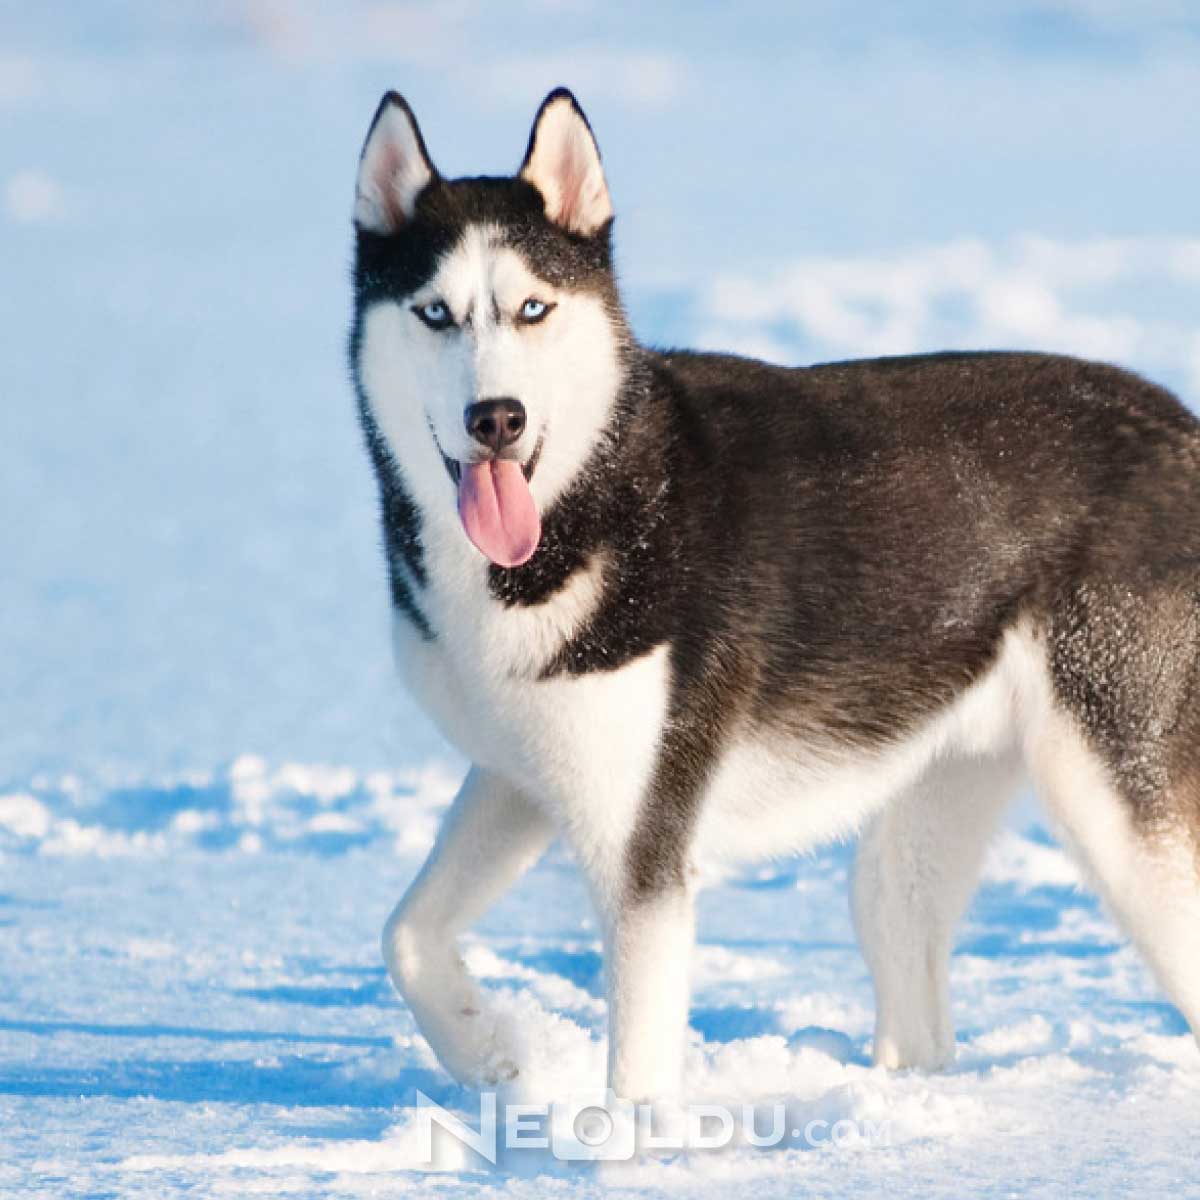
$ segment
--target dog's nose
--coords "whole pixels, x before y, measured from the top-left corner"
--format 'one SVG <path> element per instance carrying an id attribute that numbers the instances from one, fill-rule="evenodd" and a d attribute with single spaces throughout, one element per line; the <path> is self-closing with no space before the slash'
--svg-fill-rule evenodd
<path id="1" fill-rule="evenodd" d="M 470 436 L 496 453 L 515 442 L 523 433 L 526 423 L 526 415 L 523 403 L 513 398 L 501 397 L 471 403 L 465 410 L 465 427 Z"/>

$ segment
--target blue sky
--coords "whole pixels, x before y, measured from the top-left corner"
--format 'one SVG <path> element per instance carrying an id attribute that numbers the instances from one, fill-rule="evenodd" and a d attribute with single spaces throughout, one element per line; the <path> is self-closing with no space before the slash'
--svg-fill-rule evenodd
<path id="1" fill-rule="evenodd" d="M 959 346 L 1041 346 L 1119 360 L 1200 399 L 1200 157 L 1195 152 L 1200 76 L 1200 9 L 1166 0 L 784 5 L 537 3 L 156 4 L 0 4 L 0 316 L 7 332 L 0 358 L 0 506 L 16 517 L 0 529 L 7 606 L 0 651 L 11 684 L 0 701 L 0 780 L 42 769 L 117 770 L 213 765 L 244 751 L 368 764 L 421 755 L 438 741 L 394 687 L 386 657 L 386 608 L 369 476 L 358 442 L 344 367 L 350 201 L 356 155 L 379 93 L 396 86 L 413 102 L 435 159 L 446 174 L 510 171 L 519 161 L 537 101 L 556 83 L 572 85 L 594 122 L 617 206 L 618 259 L 637 330 L 648 340 L 733 348 L 791 362 Z"/>

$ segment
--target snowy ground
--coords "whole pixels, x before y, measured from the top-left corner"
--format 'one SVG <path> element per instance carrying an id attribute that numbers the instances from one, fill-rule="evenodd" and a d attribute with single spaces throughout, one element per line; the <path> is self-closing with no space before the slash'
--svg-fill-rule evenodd
<path id="1" fill-rule="evenodd" d="M 477 1101 L 443 1076 L 385 981 L 376 943 L 382 920 L 421 860 L 462 767 L 392 682 L 371 482 L 354 423 L 344 366 L 349 203 L 357 145 L 380 92 L 397 85 L 413 100 L 437 161 L 449 173 L 512 169 L 540 95 L 562 81 L 576 87 L 598 131 L 619 213 L 618 253 L 635 327 L 647 340 L 737 348 L 791 362 L 954 346 L 1049 347 L 1115 359 L 1200 397 L 1200 159 L 1193 153 L 1200 25 L 1176 0 L 1000 0 L 984 5 L 627 6 L 516 0 L 503 6 L 115 0 L 28 5 L 0 0 L 0 869 L 0 1196 L 587 1195 L 600 1177 L 541 1160 L 421 1170 L 414 1101 L 418 1090 L 473 1118 Z M 953 959 L 959 1064 L 945 1075 L 881 1074 L 868 1067 L 872 1004 L 844 898 L 850 848 L 719 880 L 703 896 L 689 1077 L 695 1098 L 787 1108 L 789 1120 L 885 1124 L 890 1143 L 697 1153 L 648 1164 L 618 1182 L 642 1195 L 1200 1195 L 1192 1176 L 1200 1101 L 1200 1052 L 1028 807 L 998 845 Z M 555 851 L 477 931 L 468 959 L 527 1033 L 530 1089 L 553 1095 L 599 1081 L 603 1056 L 598 944 L 577 879 Z"/>
<path id="2" fill-rule="evenodd" d="M 390 989 L 379 961 L 376 935 L 389 907 L 419 863 L 455 782 L 452 768 L 362 776 L 349 769 L 281 766 L 246 757 L 216 775 L 127 784 L 95 795 L 72 780 L 42 781 L 0 800 L 5 892 L 0 897 L 0 1123 L 5 1143 L 0 1192 L 42 1196 L 298 1195 L 585 1195 L 600 1184 L 592 1169 L 509 1161 L 498 1170 L 462 1154 L 430 1174 L 413 1109 L 418 1089 L 475 1124 L 478 1099 L 447 1081 Z M 644 1195 L 848 1195 L 883 1189 L 898 1195 L 1196 1194 L 1194 1135 L 1200 1104 L 1200 1054 L 1176 1011 L 1161 1002 L 1145 970 L 1076 882 L 1071 865 L 1034 824 L 998 843 L 953 961 L 959 1064 L 947 1074 L 883 1073 L 868 1066 L 871 994 L 846 915 L 847 849 L 724 879 L 703 895 L 689 1070 L 693 1097 L 768 1110 L 783 1101 L 793 1128 L 813 1120 L 871 1122 L 887 1133 L 812 1147 L 691 1152 L 633 1168 L 607 1186 Z M 565 857 L 554 851 L 470 941 L 468 961 L 525 1032 L 530 1094 L 552 1094 L 603 1082 L 599 949 L 579 885 Z"/>

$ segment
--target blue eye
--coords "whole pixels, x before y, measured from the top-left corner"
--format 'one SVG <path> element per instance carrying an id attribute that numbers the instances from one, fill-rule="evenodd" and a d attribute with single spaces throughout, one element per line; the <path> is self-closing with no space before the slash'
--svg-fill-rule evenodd
<path id="1" fill-rule="evenodd" d="M 413 311 L 429 328 L 437 330 L 443 330 L 454 324 L 449 308 L 445 302 L 438 300 L 413 307 Z"/>
<path id="2" fill-rule="evenodd" d="M 520 313 L 520 319 L 523 323 L 530 324 L 540 322 L 555 306 L 531 297 L 523 303 Z"/>

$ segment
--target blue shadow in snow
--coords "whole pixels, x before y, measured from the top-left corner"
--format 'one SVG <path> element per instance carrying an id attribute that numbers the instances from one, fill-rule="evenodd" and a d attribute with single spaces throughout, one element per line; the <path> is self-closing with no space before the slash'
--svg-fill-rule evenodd
<path id="1" fill-rule="evenodd" d="M 780 1033 L 776 1015 L 773 1010 L 742 1006 L 716 1006 L 692 1009 L 689 1020 L 690 1026 L 701 1034 L 706 1041 L 720 1043 Z"/>
<path id="2" fill-rule="evenodd" d="M 1058 927 L 1063 912 L 1070 910 L 1097 912 L 1099 908 L 1097 899 L 1070 886 L 1042 885 L 1029 890 L 1021 890 L 1011 884 L 984 886 L 972 902 L 969 919 L 988 925 L 1007 925 L 1012 924 L 1043 931 Z"/>
<path id="3" fill-rule="evenodd" d="M 460 1104 L 466 1092 L 440 1071 L 410 1067 L 393 1074 L 375 1067 L 374 1051 L 392 1052 L 391 1038 L 160 1025 L 104 1025 L 82 1021 L 0 1020 L 0 1030 L 47 1036 L 75 1035 L 125 1039 L 199 1039 L 206 1042 L 273 1044 L 279 1047 L 323 1047 L 325 1051 L 239 1058 L 226 1053 L 219 1059 L 168 1059 L 155 1055 L 130 1059 L 121 1053 L 116 1061 L 94 1062 L 82 1066 L 10 1065 L 0 1075 L 0 1095 L 39 1097 L 140 1097 L 189 1103 L 212 1102 L 264 1103 L 290 1107 L 329 1107 L 381 1111 L 387 1118 L 396 1106 L 415 1106 L 418 1089 L 440 1104 Z M 365 1136 L 360 1121 L 351 1128 L 339 1125 L 332 1136 Z"/>
<path id="4" fill-rule="evenodd" d="M 351 975 L 379 979 L 385 978 L 385 967 L 381 964 L 358 964 L 339 962 L 331 962 L 327 958 L 303 954 L 287 955 L 286 961 L 289 967 L 307 974 L 320 975 L 336 975 L 340 976 Z"/>
<path id="5" fill-rule="evenodd" d="M 715 1006 L 693 1009 L 688 1023 L 709 1042 L 726 1043 L 738 1040 L 780 1034 L 777 1014 L 769 1009 L 746 1006 Z M 865 1049 L 865 1039 L 860 1045 L 843 1032 L 819 1026 L 806 1026 L 786 1037 L 789 1049 L 813 1049 L 841 1063 L 870 1064 Z"/>
<path id="6" fill-rule="evenodd" d="M 519 951 L 505 955 L 529 968 L 563 978 L 594 996 L 602 995 L 604 988 L 602 955 L 594 949 L 572 950 L 552 947 L 528 952 Z"/>
<path id="7" fill-rule="evenodd" d="M 291 1055 L 265 1063 L 244 1060 L 234 1061 L 141 1060 L 134 1062 L 109 1062 L 86 1067 L 19 1069 L 0 1076 L 0 1095 L 39 1097 L 85 1097 L 146 1098 L 187 1103 L 226 1102 L 270 1104 L 291 1107 L 336 1107 L 392 1110 L 396 1105 L 415 1106 L 418 1089 L 439 1103 L 456 1103 L 462 1090 L 437 1071 L 418 1068 L 405 1070 L 395 1077 L 354 1077 L 343 1061 L 319 1062 Z"/>
<path id="8" fill-rule="evenodd" d="M 102 1037 L 137 1038 L 192 1038 L 206 1041 L 263 1043 L 268 1042 L 388 1048 L 393 1044 L 390 1038 L 380 1036 L 328 1035 L 250 1030 L 227 1030 L 154 1024 L 135 1025 L 131 1024 L 110 1025 L 67 1021 L 21 1020 L 0 1019 L 0 1030 L 41 1035 L 73 1034 Z"/>
<path id="9" fill-rule="evenodd" d="M 851 867 L 855 850 L 853 842 L 836 842 L 821 847 L 819 854 L 812 856 L 796 855 L 769 866 L 749 867 L 729 880 L 729 885 L 748 891 L 765 891 L 786 890 L 794 888 L 801 877 L 809 877 L 815 874 L 824 876 Z"/>
<path id="10" fill-rule="evenodd" d="M 398 1002 L 389 982 L 384 978 L 376 978 L 366 983 L 350 986 L 277 985 L 269 987 L 232 989 L 232 994 L 261 1002 L 298 1004 L 321 1007 L 395 1006 Z"/>
<path id="11" fill-rule="evenodd" d="M 96 821 L 107 828 L 131 833 L 140 831 L 154 832 L 166 829 L 180 812 L 194 810 L 202 812 L 227 811 L 232 803 L 228 783 L 221 783 L 200 787 L 185 785 L 167 788 L 144 787 L 116 788 L 106 794 L 100 804 L 87 809 L 83 815 L 90 821 Z"/>
<path id="12" fill-rule="evenodd" d="M 1129 1010 L 1140 1018 L 1157 1026 L 1157 1032 L 1167 1036 L 1186 1036 L 1191 1033 L 1191 1029 L 1183 1015 L 1176 1007 L 1169 1003 L 1161 1001 L 1125 1001 L 1117 1003 L 1119 1008 Z"/>
<path id="13" fill-rule="evenodd" d="M 1025 941 L 1024 936 L 1030 933 L 1042 934 L 1051 933 L 1060 927 L 1064 912 L 1069 910 L 1098 911 L 1098 900 L 1069 886 L 1045 885 L 1024 891 L 1010 884 L 983 887 L 973 903 L 969 915 L 969 923 L 985 926 L 985 930 L 965 939 L 958 944 L 954 953 L 988 958 L 1007 957 L 1027 958 L 1052 955 L 1077 959 L 1107 956 L 1120 948 L 1120 943 L 1056 939 Z"/>
<path id="14" fill-rule="evenodd" d="M 234 806 L 230 781 L 220 779 L 206 785 L 142 786 L 115 788 L 79 810 L 70 809 L 70 814 L 86 824 L 126 833 L 168 831 L 179 814 L 186 811 L 218 814 L 215 828 L 199 831 L 189 839 L 199 849 L 219 852 L 233 847 L 247 830 L 229 818 Z M 381 833 L 377 823 L 368 819 L 367 827 L 344 830 L 309 829 L 307 824 L 314 816 L 350 812 L 364 814 L 364 792 L 354 789 L 325 802 L 316 796 L 294 793 L 279 796 L 282 825 L 272 824 L 258 832 L 272 850 L 334 857 L 373 843 Z M 62 796 L 51 803 L 60 808 L 64 802 Z"/>
<path id="15" fill-rule="evenodd" d="M 9 893 L 0 893 L 0 907 L 38 909 L 42 910 L 55 909 L 62 907 L 58 901 L 46 899 L 33 899 L 22 897 Z"/>
<path id="16" fill-rule="evenodd" d="M 981 935 L 963 942 L 955 950 L 955 954 L 989 958 L 1007 957 L 1026 958 L 1053 956 L 1078 959 L 1108 956 L 1122 949 L 1120 942 L 1045 941 L 1028 942 L 1021 939 L 1022 931 L 1018 929 Z"/>
<path id="17" fill-rule="evenodd" d="M 857 1065 L 870 1066 L 871 1062 L 866 1052 L 866 1038 L 857 1043 L 848 1035 L 840 1031 L 818 1026 L 808 1026 L 798 1030 L 789 1037 L 788 1042 L 790 1048 L 813 1048 L 843 1064 L 853 1063 Z"/>

